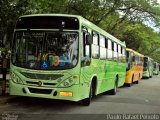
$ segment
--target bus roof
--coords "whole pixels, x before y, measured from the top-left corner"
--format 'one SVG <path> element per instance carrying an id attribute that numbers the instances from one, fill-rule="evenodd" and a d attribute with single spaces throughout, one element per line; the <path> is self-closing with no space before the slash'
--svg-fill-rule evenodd
<path id="1" fill-rule="evenodd" d="M 135 52 L 133 53 L 139 56 L 144 57 L 144 55 L 132 49 L 128 48 L 126 48 L 126 51 L 133 52 Z"/>
<path id="2" fill-rule="evenodd" d="M 90 28 L 91 29 L 92 29 L 96 32 L 98 32 L 105 36 L 111 40 L 123 46 L 124 47 L 126 47 L 125 41 L 123 42 L 118 39 L 105 31 L 91 22 L 79 15 L 75 15 L 65 14 L 33 14 L 29 15 L 25 15 L 20 17 L 20 18 L 24 17 L 28 17 L 43 16 L 58 16 L 71 17 L 75 17 L 79 19 L 80 23 L 81 26 L 82 24 Z"/>
<path id="3" fill-rule="evenodd" d="M 148 58 L 148 59 L 153 61 L 153 59 L 152 58 L 148 56 L 144 56 L 144 58 Z"/>

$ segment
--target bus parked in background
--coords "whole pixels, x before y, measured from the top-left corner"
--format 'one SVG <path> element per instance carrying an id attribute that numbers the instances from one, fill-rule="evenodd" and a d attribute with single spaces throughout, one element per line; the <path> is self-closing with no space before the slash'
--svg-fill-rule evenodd
<path id="1" fill-rule="evenodd" d="M 122 42 L 98 27 L 87 20 L 80 16 L 73 15 L 55 14 L 42 14 L 38 15 L 28 15 L 20 17 L 17 22 L 16 27 L 14 31 L 14 36 L 12 52 L 11 63 L 10 87 L 10 95 L 28 96 L 33 97 L 37 97 L 75 101 L 80 101 L 84 105 L 89 105 L 92 97 L 106 91 L 110 91 L 112 94 L 116 94 L 117 90 L 117 87 L 123 86 L 125 79 L 126 70 L 125 69 L 126 64 L 125 57 L 125 51 L 126 47 L 125 42 Z"/>
<path id="2" fill-rule="evenodd" d="M 145 56 L 131 49 L 127 48 L 126 49 L 126 55 L 127 65 L 126 72 L 127 70 L 126 75 L 126 77 L 125 84 L 130 87 L 134 82 L 138 84 L 139 80 L 142 78 L 143 70 L 143 57 Z"/>
<path id="3" fill-rule="evenodd" d="M 153 76 L 153 67 L 154 67 L 153 63 L 153 59 L 147 56 L 144 56 L 144 60 L 143 69 L 143 78 L 149 78 Z"/>
<path id="4" fill-rule="evenodd" d="M 159 63 L 155 62 L 154 63 L 153 74 L 156 75 L 160 74 L 159 73 Z"/>

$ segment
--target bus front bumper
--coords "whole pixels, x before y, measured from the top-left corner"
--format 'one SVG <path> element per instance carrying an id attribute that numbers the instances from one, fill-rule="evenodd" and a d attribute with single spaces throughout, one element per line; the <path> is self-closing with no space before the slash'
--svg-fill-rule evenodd
<path id="1" fill-rule="evenodd" d="M 148 77 L 149 79 L 150 76 L 148 71 L 143 71 L 143 78 Z"/>
<path id="2" fill-rule="evenodd" d="M 72 85 L 71 87 L 65 88 L 52 88 L 46 87 L 48 88 L 44 87 L 32 86 L 23 85 L 14 83 L 12 80 L 9 80 L 10 84 L 9 82 L 9 91 L 10 95 L 23 96 L 35 97 L 44 98 L 55 99 L 64 100 L 75 101 L 79 101 L 81 99 L 78 95 L 78 91 L 79 85 Z"/>

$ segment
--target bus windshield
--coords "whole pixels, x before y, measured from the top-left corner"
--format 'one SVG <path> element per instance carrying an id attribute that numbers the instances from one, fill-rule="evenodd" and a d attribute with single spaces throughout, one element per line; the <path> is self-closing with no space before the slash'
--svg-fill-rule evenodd
<path id="1" fill-rule="evenodd" d="M 15 66 L 24 67 L 22 68 L 50 70 L 57 69 L 66 69 L 74 67 L 77 64 L 78 60 L 78 33 L 76 32 L 67 32 L 63 31 L 63 32 L 58 31 L 52 32 L 47 32 L 29 31 L 16 31 L 14 39 L 14 43 L 12 51 L 12 62 Z"/>

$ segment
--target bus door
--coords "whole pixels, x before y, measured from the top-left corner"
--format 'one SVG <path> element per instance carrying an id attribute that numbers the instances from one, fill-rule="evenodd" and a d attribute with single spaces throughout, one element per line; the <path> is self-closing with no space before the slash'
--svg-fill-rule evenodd
<path id="1" fill-rule="evenodd" d="M 82 44 L 79 46 L 83 46 L 80 48 L 81 52 L 80 50 L 81 56 L 81 64 L 80 68 L 81 66 L 80 77 L 80 91 L 88 91 L 89 85 L 90 85 L 90 81 L 92 74 L 92 68 L 90 67 L 91 61 L 91 44 L 89 40 L 87 39 L 91 39 L 90 33 L 86 30 L 85 30 L 81 32 L 81 37 L 80 37 L 82 40 Z M 82 95 L 85 93 L 82 93 L 84 92 L 80 93 Z M 81 86 L 82 85 L 84 86 Z"/>

